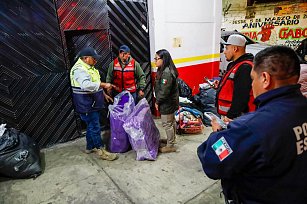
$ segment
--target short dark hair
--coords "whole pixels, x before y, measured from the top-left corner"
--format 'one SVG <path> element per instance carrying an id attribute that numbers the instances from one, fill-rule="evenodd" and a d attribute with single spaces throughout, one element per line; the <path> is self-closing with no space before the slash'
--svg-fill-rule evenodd
<path id="1" fill-rule="evenodd" d="M 287 79 L 292 77 L 293 76 L 300 76 L 300 64 L 299 59 L 297 55 L 294 50 L 289 47 L 283 46 L 271 46 L 257 53 L 254 59 L 254 66 L 253 70 L 257 73 L 259 74 L 260 72 L 265 71 L 276 77 L 276 79 L 281 80 Z"/>

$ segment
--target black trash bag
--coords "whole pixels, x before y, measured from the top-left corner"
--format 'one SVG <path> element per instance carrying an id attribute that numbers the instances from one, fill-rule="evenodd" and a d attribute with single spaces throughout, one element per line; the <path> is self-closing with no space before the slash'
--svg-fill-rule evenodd
<path id="1" fill-rule="evenodd" d="M 7 128 L 2 136 L 0 136 L 0 175 L 5 177 L 16 178 L 34 178 L 40 175 L 42 172 L 41 164 L 39 155 L 40 155 L 39 147 L 33 140 L 33 139 L 23 133 L 18 132 L 15 128 Z"/>
<path id="2" fill-rule="evenodd" d="M 178 78 L 178 83 L 179 95 L 180 97 L 184 97 L 188 98 L 188 99 L 192 97 L 192 90 L 182 79 Z"/>
<path id="3" fill-rule="evenodd" d="M 206 89 L 204 89 L 200 88 L 200 92 L 196 95 L 195 95 L 191 98 L 192 102 L 196 104 L 197 107 L 198 105 L 198 111 L 199 109 L 202 113 L 207 112 L 211 112 L 219 116 L 218 112 L 217 114 L 216 104 L 215 106 L 216 100 L 216 90 L 212 88 Z M 207 126 L 211 126 L 211 122 L 207 117 L 203 117 L 203 123 Z"/>

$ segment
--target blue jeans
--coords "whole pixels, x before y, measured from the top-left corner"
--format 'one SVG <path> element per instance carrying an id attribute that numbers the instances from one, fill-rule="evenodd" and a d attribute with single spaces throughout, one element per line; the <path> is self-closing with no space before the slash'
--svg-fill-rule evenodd
<path id="1" fill-rule="evenodd" d="M 102 140 L 101 137 L 100 117 L 100 112 L 89 112 L 91 113 L 81 114 L 80 115 L 81 119 L 85 122 L 87 126 L 86 135 L 86 139 L 87 143 L 86 148 L 88 150 L 90 150 L 94 148 L 102 148 L 103 146 Z"/>

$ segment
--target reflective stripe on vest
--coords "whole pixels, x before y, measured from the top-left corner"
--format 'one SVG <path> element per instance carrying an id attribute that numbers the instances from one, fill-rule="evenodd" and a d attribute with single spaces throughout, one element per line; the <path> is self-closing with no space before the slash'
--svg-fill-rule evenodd
<path id="1" fill-rule="evenodd" d="M 120 92 L 121 92 L 124 90 L 126 90 L 133 93 L 134 92 L 136 91 L 135 72 L 135 61 L 133 58 L 123 69 L 120 64 L 118 59 L 117 57 L 114 61 L 113 70 L 113 84 L 117 86 L 119 89 L 115 91 Z"/>
<path id="2" fill-rule="evenodd" d="M 98 70 L 91 66 L 85 63 L 80 59 L 78 59 L 76 63 L 72 68 L 70 74 L 71 83 L 72 87 L 72 94 L 73 100 L 75 107 L 76 112 L 81 113 L 88 113 L 90 112 L 102 110 L 104 107 L 104 100 L 103 89 L 99 89 L 98 91 L 93 92 L 82 90 L 79 83 L 75 80 L 74 74 L 76 69 L 81 69 L 88 73 L 90 76 L 92 82 L 99 82 L 100 84 L 100 75 Z"/>
<path id="3" fill-rule="evenodd" d="M 77 87 L 72 87 L 72 92 L 76 94 L 94 94 L 98 92 L 100 92 L 104 89 L 99 89 L 99 90 L 94 92 L 88 91 L 83 90 Z"/>
<path id="4" fill-rule="evenodd" d="M 227 72 L 225 76 L 221 82 L 220 89 L 218 93 L 217 99 L 218 106 L 217 110 L 220 115 L 226 115 L 230 108 L 232 104 L 233 93 L 234 85 L 234 81 L 233 81 L 235 74 L 239 68 L 242 64 L 248 64 L 253 67 L 253 63 L 251 61 L 245 60 L 235 65 Z M 253 94 L 251 89 L 250 94 L 250 98 L 247 105 L 248 105 L 249 110 L 248 111 L 250 112 L 255 110 L 255 106 L 253 103 L 254 99 Z"/>
<path id="5" fill-rule="evenodd" d="M 218 109 L 219 107 L 219 110 L 223 111 L 227 113 L 229 111 L 230 107 L 226 107 L 226 106 L 219 105 Z"/>

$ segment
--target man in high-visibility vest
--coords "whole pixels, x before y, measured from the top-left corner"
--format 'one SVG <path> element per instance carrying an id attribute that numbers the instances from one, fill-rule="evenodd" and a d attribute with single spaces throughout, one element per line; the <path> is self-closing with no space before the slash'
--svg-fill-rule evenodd
<path id="1" fill-rule="evenodd" d="M 117 154 L 111 153 L 106 150 L 104 146 L 103 142 L 101 138 L 100 115 L 100 111 L 104 108 L 104 100 L 110 100 L 111 98 L 105 94 L 103 89 L 110 89 L 115 86 L 109 83 L 105 83 L 100 81 L 100 75 L 98 70 L 93 66 L 97 63 L 97 59 L 102 56 L 98 55 L 96 50 L 90 47 L 85 47 L 87 48 L 82 49 L 78 55 L 78 61 L 75 63 L 70 72 L 70 77 L 73 93 L 72 94 L 76 112 L 79 112 L 81 119 L 87 124 L 86 139 L 87 144 L 85 153 L 90 153 L 94 152 L 99 155 L 101 159 L 112 161 L 118 158 Z"/>
<path id="2" fill-rule="evenodd" d="M 250 75 L 253 64 L 253 55 L 245 52 L 245 47 L 246 41 L 245 37 L 237 34 L 232 34 L 227 40 L 224 52 L 227 61 L 232 61 L 228 66 L 226 72 L 222 78 L 220 82 L 214 81 L 215 86 L 217 89 L 217 111 L 220 115 L 225 116 L 224 120 L 229 122 L 229 119 L 233 119 L 240 116 L 244 113 L 250 112 L 255 110 L 255 106 L 253 103 L 254 98 L 252 93 L 251 86 L 252 81 Z"/>
<path id="3" fill-rule="evenodd" d="M 136 103 L 138 98 L 142 98 L 144 95 L 144 90 L 146 83 L 145 75 L 139 63 L 134 59 L 130 55 L 130 48 L 126 45 L 122 45 L 119 49 L 119 53 L 118 57 L 114 59 L 115 60 L 109 64 L 107 75 L 106 82 L 114 84 L 117 87 L 113 91 L 112 95 L 115 96 L 119 93 L 125 90 L 129 91 L 132 95 Z"/>

